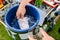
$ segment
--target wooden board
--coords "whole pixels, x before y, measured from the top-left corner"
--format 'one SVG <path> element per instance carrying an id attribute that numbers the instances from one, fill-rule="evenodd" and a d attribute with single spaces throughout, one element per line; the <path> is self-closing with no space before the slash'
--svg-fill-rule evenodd
<path id="1" fill-rule="evenodd" d="M 51 4 L 51 2 L 44 0 L 42 1 L 51 7 L 54 8 L 58 6 L 58 4 Z"/>

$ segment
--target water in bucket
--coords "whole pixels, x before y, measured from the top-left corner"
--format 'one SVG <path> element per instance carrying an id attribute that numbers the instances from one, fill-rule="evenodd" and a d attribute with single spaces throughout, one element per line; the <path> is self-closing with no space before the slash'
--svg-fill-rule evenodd
<path id="1" fill-rule="evenodd" d="M 28 22 L 27 26 L 28 24 L 30 28 L 32 26 L 33 26 L 35 22 L 36 22 L 32 16 L 26 15 L 25 18 Z M 11 23 L 12 27 L 19 29 L 20 29 L 22 28 L 18 26 L 20 26 L 16 17 L 15 17 Z M 26 26 L 26 23 L 25 24 Z"/>
<path id="2" fill-rule="evenodd" d="M 21 19 L 18 19 L 18 23 L 20 28 L 22 29 L 20 30 L 29 29 L 29 25 L 28 22 L 27 17 L 25 17 Z"/>

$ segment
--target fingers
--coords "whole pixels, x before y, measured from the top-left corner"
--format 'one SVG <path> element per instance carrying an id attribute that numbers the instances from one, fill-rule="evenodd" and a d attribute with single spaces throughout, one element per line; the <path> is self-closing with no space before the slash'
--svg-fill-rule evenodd
<path id="1" fill-rule="evenodd" d="M 54 38 L 53 38 L 46 33 L 42 28 L 40 28 L 40 32 L 43 36 L 42 40 L 54 40 Z"/>
<path id="2" fill-rule="evenodd" d="M 17 19 L 21 19 L 25 17 L 24 16 L 26 12 L 25 8 L 23 11 L 17 11 L 16 15 L 17 17 Z"/>
<path id="3" fill-rule="evenodd" d="M 24 18 L 25 12 L 26 14 L 26 10 L 25 7 L 22 13 L 20 13 L 20 18 Z"/>
<path id="4" fill-rule="evenodd" d="M 49 35 L 41 28 L 40 27 L 40 33 L 45 37 Z"/>
<path id="5" fill-rule="evenodd" d="M 20 19 L 20 17 L 19 13 L 16 13 L 17 20 L 18 19 Z"/>
<path id="6" fill-rule="evenodd" d="M 24 18 L 24 14 L 21 13 L 20 16 L 21 19 Z"/>
<path id="7" fill-rule="evenodd" d="M 16 14 L 17 18 L 17 19 L 21 19 L 24 18 L 24 14 L 20 13 L 18 13 Z"/>
<path id="8" fill-rule="evenodd" d="M 35 40 L 33 37 L 29 36 L 28 35 L 29 40 Z"/>
<path id="9" fill-rule="evenodd" d="M 42 38 L 42 40 L 48 40 L 46 38 Z"/>

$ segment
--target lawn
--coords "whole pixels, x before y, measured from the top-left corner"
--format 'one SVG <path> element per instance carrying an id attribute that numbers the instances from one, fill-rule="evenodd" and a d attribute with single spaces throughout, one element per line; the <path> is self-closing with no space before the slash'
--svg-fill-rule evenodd
<path id="1" fill-rule="evenodd" d="M 3 24 L 1 22 L 0 24 L 0 40 L 13 40 L 8 34 Z"/>
<path id="2" fill-rule="evenodd" d="M 59 34 L 58 30 L 60 27 L 60 17 L 59 20 L 58 19 L 56 26 L 55 24 L 52 30 L 53 31 L 48 32 L 48 34 L 54 38 L 56 39 L 54 40 L 60 40 L 60 32 Z"/>

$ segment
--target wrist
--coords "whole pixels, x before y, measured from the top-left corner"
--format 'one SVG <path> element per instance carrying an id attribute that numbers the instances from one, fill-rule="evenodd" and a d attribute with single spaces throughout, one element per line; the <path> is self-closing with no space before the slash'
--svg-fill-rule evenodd
<path id="1" fill-rule="evenodd" d="M 21 5 L 20 4 L 18 9 L 25 8 L 25 6 Z"/>
<path id="2" fill-rule="evenodd" d="M 25 7 L 27 5 L 22 3 L 18 6 L 23 7 Z"/>
<path id="3" fill-rule="evenodd" d="M 32 0 L 21 0 L 21 1 L 20 5 L 23 6 L 27 6 L 25 5 L 31 1 Z"/>

